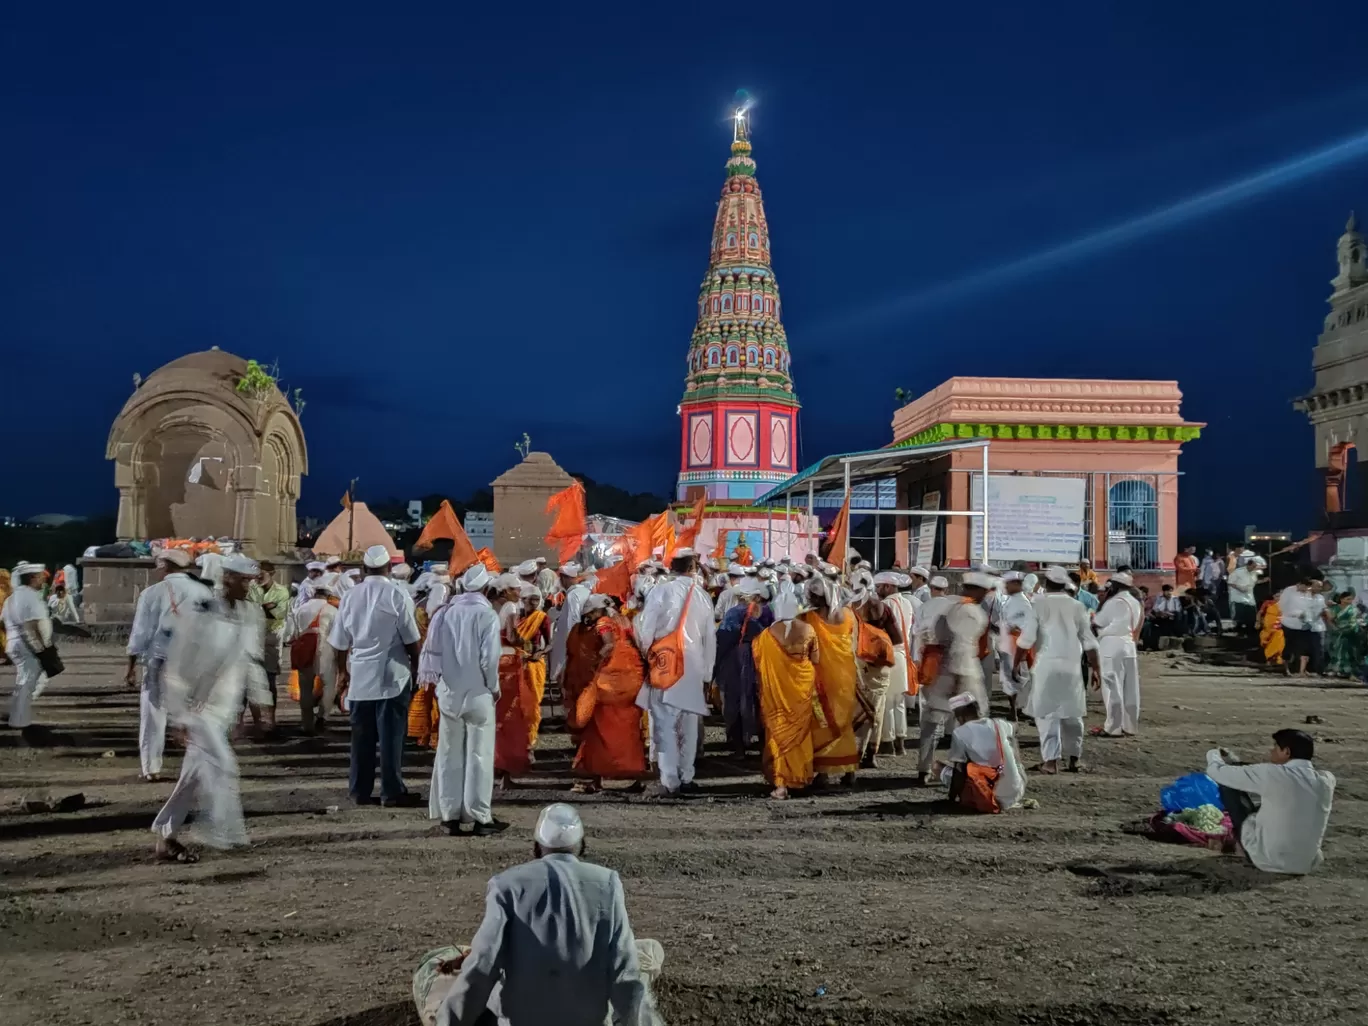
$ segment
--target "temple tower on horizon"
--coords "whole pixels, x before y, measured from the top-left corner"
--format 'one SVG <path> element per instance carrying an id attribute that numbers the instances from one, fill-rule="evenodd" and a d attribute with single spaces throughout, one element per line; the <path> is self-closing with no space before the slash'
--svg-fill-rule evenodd
<path id="1" fill-rule="evenodd" d="M 795 473 L 798 401 L 792 387 L 789 349 L 781 318 L 781 300 L 770 261 L 769 228 L 751 154 L 745 109 L 734 113 L 734 136 L 713 229 L 708 270 L 699 289 L 697 320 L 688 354 L 685 390 L 680 406 L 682 446 L 677 499 L 695 502 L 702 491 L 717 503 L 743 505 Z"/>

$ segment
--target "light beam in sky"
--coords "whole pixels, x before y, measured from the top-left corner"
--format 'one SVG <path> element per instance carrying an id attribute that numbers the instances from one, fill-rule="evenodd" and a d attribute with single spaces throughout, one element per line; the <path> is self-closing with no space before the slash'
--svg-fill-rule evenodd
<path id="1" fill-rule="evenodd" d="M 859 323 L 889 320 L 977 293 L 988 286 L 998 285 L 1035 274 L 1181 225 L 1302 180 L 1313 175 L 1368 156 L 1368 132 L 1363 132 L 1150 212 L 1017 259 L 879 303 L 854 314 L 818 325 L 812 333 L 823 334 L 848 329 Z"/>

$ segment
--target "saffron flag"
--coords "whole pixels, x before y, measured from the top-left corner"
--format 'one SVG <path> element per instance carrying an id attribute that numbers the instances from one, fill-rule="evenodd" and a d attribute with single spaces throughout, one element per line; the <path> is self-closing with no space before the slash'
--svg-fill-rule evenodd
<path id="1" fill-rule="evenodd" d="M 847 491 L 843 505 L 827 532 L 828 541 L 827 560 L 837 566 L 844 576 L 847 560 L 846 553 L 849 546 L 850 493 Z"/>
<path id="2" fill-rule="evenodd" d="M 350 488 L 345 491 L 340 501 L 342 508 L 349 510 L 352 508 L 352 500 L 351 491 Z"/>
<path id="3" fill-rule="evenodd" d="M 716 543 L 710 554 L 713 559 L 720 561 L 725 561 L 727 557 L 726 547 L 727 543 L 727 531 L 719 526 L 716 538 Z"/>
<path id="4" fill-rule="evenodd" d="M 587 530 L 584 487 L 580 481 L 576 480 L 569 487 L 552 495 L 547 501 L 545 512 L 554 518 L 543 541 L 556 552 L 561 563 L 569 560 L 582 546 Z"/>
<path id="5" fill-rule="evenodd" d="M 632 564 L 625 558 L 614 564 L 596 571 L 596 581 L 594 593 L 614 596 L 625 603 L 631 592 Z"/>
<path id="6" fill-rule="evenodd" d="M 442 500 L 438 510 L 428 522 L 413 547 L 415 551 L 429 550 L 438 539 L 452 540 L 453 546 L 449 561 L 449 571 L 452 576 L 458 575 L 478 561 L 479 557 L 459 521 L 448 500 Z"/>
<path id="7" fill-rule="evenodd" d="M 497 575 L 503 572 L 501 565 L 492 552 L 488 547 L 483 547 L 478 550 L 476 554 L 478 561 L 484 565 L 490 574 Z"/>
<path id="8" fill-rule="evenodd" d="M 707 500 L 706 494 L 700 496 L 690 515 L 691 519 L 689 526 L 678 532 L 678 547 L 694 548 L 703 521 L 703 515 Z"/>

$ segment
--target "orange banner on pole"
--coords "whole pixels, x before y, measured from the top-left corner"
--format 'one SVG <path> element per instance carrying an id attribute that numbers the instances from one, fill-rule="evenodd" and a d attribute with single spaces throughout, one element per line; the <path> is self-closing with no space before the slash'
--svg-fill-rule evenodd
<path id="1" fill-rule="evenodd" d="M 490 573 L 496 575 L 502 573 L 502 566 L 488 547 L 483 547 L 478 550 L 476 554 L 478 561 L 482 563 Z"/>
<path id="2" fill-rule="evenodd" d="M 829 543 L 827 551 L 827 561 L 838 567 L 844 575 L 847 559 L 846 553 L 849 546 L 849 523 L 851 495 L 847 492 L 842 506 L 827 533 Z"/>
<path id="3" fill-rule="evenodd" d="M 449 573 L 455 577 L 480 559 L 459 521 L 448 500 L 443 500 L 438 510 L 427 523 L 413 547 L 415 551 L 423 551 L 431 548 L 437 540 L 450 540 L 454 544 L 449 560 Z"/>
<path id="4" fill-rule="evenodd" d="M 703 516 L 707 501 L 707 497 L 705 493 L 699 498 L 690 515 L 691 519 L 689 525 L 678 532 L 678 547 L 694 548 L 703 521 Z"/>
<path id="5" fill-rule="evenodd" d="M 582 547 L 587 530 L 587 517 L 585 507 L 585 495 L 582 483 L 576 480 L 569 487 L 552 495 L 546 503 L 545 512 L 554 518 L 544 538 L 545 543 L 556 551 L 560 562 L 566 562 Z"/>

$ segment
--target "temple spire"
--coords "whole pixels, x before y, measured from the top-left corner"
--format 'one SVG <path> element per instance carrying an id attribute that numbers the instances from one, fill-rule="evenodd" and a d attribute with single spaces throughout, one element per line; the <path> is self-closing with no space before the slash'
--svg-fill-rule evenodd
<path id="1" fill-rule="evenodd" d="M 743 107 L 738 107 L 734 112 L 733 118 L 734 126 L 734 133 L 733 142 L 748 142 L 747 110 Z"/>

